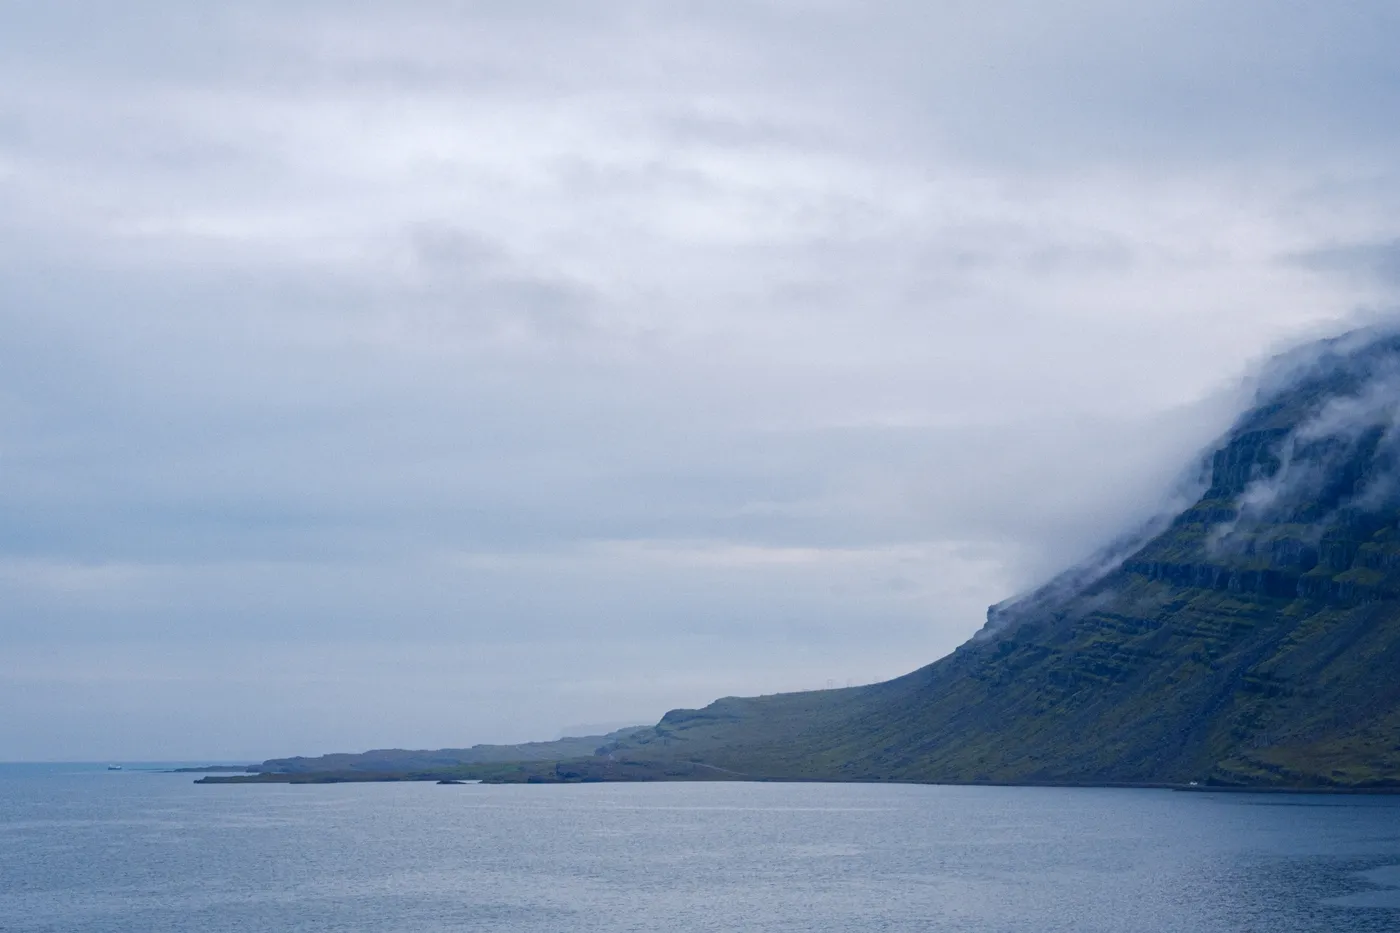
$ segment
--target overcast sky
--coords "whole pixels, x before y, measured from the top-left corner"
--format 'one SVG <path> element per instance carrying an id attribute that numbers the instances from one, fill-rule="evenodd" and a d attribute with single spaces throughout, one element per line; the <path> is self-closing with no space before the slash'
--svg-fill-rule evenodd
<path id="1" fill-rule="evenodd" d="M 1274 350 L 1388 311 L 1400 282 L 1400 8 L 1392 0 L 1056 2 L 258 2 L 0 3 L 0 759 L 262 758 L 282 754 L 551 738 L 572 724 L 642 722 L 717 697 L 883 680 L 944 655 L 982 624 L 985 608 L 1071 563 L 1157 506 L 1174 477 L 1238 410 L 1240 378 Z"/>

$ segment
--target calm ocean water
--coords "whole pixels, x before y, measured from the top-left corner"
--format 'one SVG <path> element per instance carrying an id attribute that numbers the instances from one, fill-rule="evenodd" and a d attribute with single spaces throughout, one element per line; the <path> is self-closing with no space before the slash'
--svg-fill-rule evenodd
<path id="1" fill-rule="evenodd" d="M 1328 931 L 1400 931 L 1400 798 L 1180 794 L 1156 791 L 797 784 L 683 784 L 520 786 L 405 784 L 309 786 L 195 786 L 191 777 L 68 765 L 0 765 L 0 929 L 9 933 L 158 933 L 162 931 L 322 933 L 476 931 L 583 933 L 590 931 L 1128 931 Z"/>

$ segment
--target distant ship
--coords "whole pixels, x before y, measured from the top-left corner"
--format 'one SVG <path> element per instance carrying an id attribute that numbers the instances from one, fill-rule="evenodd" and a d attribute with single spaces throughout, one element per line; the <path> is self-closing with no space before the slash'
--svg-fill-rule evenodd
<path id="1" fill-rule="evenodd" d="M 108 771 L 119 771 L 123 770 L 121 765 L 108 765 L 107 768 Z"/>

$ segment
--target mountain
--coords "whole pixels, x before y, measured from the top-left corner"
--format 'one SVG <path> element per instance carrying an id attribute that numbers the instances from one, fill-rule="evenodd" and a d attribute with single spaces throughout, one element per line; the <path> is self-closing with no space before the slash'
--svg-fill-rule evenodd
<path id="1" fill-rule="evenodd" d="M 415 779 L 443 775 L 510 781 L 690 779 L 758 779 L 1021 783 L 1151 783 L 1358 789 L 1400 787 L 1400 331 L 1373 329 L 1307 346 L 1279 358 L 1261 375 L 1254 405 L 1200 463 L 1199 481 L 1179 513 L 1166 515 L 1033 592 L 990 608 L 985 627 L 951 655 L 895 680 L 857 688 L 719 700 L 699 710 L 671 710 L 656 725 L 583 740 L 426 753 L 397 751 L 266 762 L 263 775 L 204 780 Z"/>
<path id="2" fill-rule="evenodd" d="M 655 727 L 623 737 L 599 757 L 555 769 L 585 779 L 672 772 L 682 763 L 737 777 L 958 782 L 1137 783 L 1358 787 L 1400 786 L 1400 433 L 1400 333 L 1368 331 L 1314 344 L 1277 359 L 1261 379 L 1256 402 L 1202 463 L 1205 489 L 1179 514 L 1169 516 L 1119 550 L 1073 570 L 1030 595 L 992 607 L 983 630 L 951 655 L 896 680 L 854 689 L 717 700 L 703 709 L 670 711 Z"/>

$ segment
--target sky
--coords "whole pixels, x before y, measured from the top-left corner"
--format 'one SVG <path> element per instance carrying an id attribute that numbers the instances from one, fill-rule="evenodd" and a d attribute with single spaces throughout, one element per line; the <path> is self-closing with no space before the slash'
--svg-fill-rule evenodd
<path id="1" fill-rule="evenodd" d="M 1247 376 L 1278 350 L 1390 314 L 1400 285 L 1400 6 L 1388 1 L 886 2 L 297 2 L 0 2 L 0 760 L 260 759 L 287 754 L 547 739 L 586 726 L 641 722 L 716 698 L 878 681 L 929 663 L 971 636 L 992 604 L 1045 580 L 1157 510 L 1179 475 L 1245 405 Z"/>

